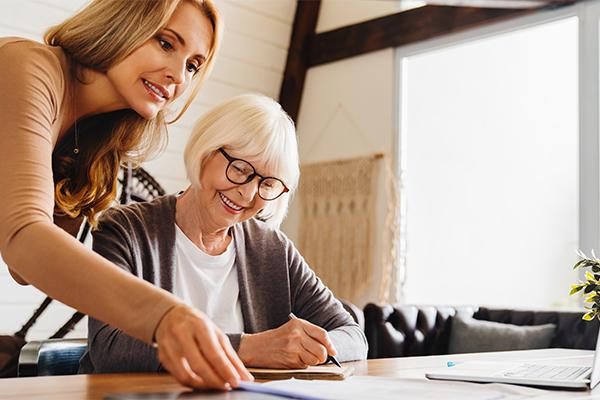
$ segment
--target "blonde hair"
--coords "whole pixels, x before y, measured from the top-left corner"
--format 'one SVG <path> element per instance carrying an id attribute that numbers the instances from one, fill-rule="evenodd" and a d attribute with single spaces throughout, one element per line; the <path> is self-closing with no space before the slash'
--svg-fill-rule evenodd
<path id="1" fill-rule="evenodd" d="M 69 19 L 47 31 L 44 39 L 47 44 L 61 47 L 73 64 L 73 79 L 77 79 L 82 67 L 104 72 L 125 58 L 156 34 L 168 21 L 178 6 L 186 1 L 196 6 L 210 20 L 213 30 L 212 42 L 205 62 L 196 74 L 186 102 L 175 118 L 168 123 L 176 122 L 187 109 L 213 67 L 215 57 L 222 35 L 222 21 L 212 0 L 95 0 Z M 167 140 L 165 110 L 160 111 L 154 120 L 146 120 L 134 111 L 129 109 L 91 117 L 101 121 L 90 125 L 98 132 L 91 134 L 80 135 L 80 139 L 93 136 L 95 140 L 87 147 L 83 142 L 77 158 L 69 156 L 62 157 L 57 164 L 58 174 L 55 189 L 55 201 L 60 210 L 71 217 L 83 215 L 95 226 L 97 213 L 109 207 L 116 195 L 116 182 L 120 164 L 127 162 L 137 164 L 164 149 Z"/>
<path id="2" fill-rule="evenodd" d="M 277 102 L 270 98 L 259 94 L 245 94 L 233 98 L 213 108 L 198 120 L 188 140 L 184 153 L 184 158 L 187 176 L 194 188 L 201 188 L 200 178 L 205 160 L 221 148 L 235 152 L 240 158 L 264 160 L 266 168 L 272 176 L 282 179 L 290 191 L 273 201 L 268 201 L 265 207 L 257 216 L 272 227 L 278 228 L 286 215 L 290 198 L 297 187 L 300 173 L 297 141 L 293 122 Z"/>

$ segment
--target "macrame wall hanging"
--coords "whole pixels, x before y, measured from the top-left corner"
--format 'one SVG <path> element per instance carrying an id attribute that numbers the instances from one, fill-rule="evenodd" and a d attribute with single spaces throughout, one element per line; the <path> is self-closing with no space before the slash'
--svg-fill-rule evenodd
<path id="1" fill-rule="evenodd" d="M 384 303 L 399 303 L 403 275 L 397 265 L 396 248 L 399 206 L 397 185 L 388 160 L 381 153 L 353 159 L 330 161 L 302 166 L 299 194 L 301 203 L 300 250 L 309 264 L 323 281 L 339 298 L 354 302 L 372 285 L 374 276 L 381 276 L 377 297 L 369 300 Z M 384 227 L 377 226 L 376 207 L 378 198 L 381 194 L 377 184 L 381 173 L 385 174 L 388 209 Z M 381 248 L 375 248 L 375 229 L 383 229 Z M 381 265 L 374 265 L 373 251 L 382 251 Z"/>

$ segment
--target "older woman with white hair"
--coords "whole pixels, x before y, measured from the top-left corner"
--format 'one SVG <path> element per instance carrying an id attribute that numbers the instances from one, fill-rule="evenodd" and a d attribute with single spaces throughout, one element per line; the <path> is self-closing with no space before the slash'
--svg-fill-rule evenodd
<path id="1" fill-rule="evenodd" d="M 291 242 L 278 228 L 285 216 L 290 198 L 297 186 L 299 178 L 298 151 L 293 123 L 277 102 L 263 95 L 241 95 L 221 104 L 202 117 L 194 128 L 185 150 L 185 166 L 191 185 L 182 195 L 165 196 L 149 203 L 141 203 L 111 209 L 102 216 L 93 244 L 94 250 L 122 268 L 143 279 L 171 292 L 196 309 L 226 335 L 246 366 L 278 368 L 299 368 L 324 363 L 330 354 L 342 361 L 365 359 L 368 346 L 363 332 L 327 287 L 318 279 Z M 89 319 L 89 349 L 81 360 L 80 373 L 92 373 L 158 371 L 162 369 L 156 349 L 98 320 Z M 196 367 L 209 371 L 213 367 L 205 363 Z M 202 362 L 199 356 L 189 362 Z M 291 312 L 299 318 L 288 319 Z M 161 349 L 167 353 L 175 349 Z"/>

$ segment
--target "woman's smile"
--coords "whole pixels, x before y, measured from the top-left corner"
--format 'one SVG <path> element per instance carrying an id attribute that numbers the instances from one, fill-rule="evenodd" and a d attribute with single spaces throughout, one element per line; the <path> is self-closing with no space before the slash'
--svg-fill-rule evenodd
<path id="1" fill-rule="evenodd" d="M 241 206 L 237 204 L 230 199 L 221 192 L 218 192 L 220 199 L 223 204 L 226 211 L 232 214 L 238 214 L 242 212 L 244 208 L 244 207 Z"/>
<path id="2" fill-rule="evenodd" d="M 146 90 L 151 96 L 155 100 L 159 102 L 163 102 L 167 101 L 170 97 L 168 90 L 156 83 L 147 80 L 142 78 L 143 84 Z"/>

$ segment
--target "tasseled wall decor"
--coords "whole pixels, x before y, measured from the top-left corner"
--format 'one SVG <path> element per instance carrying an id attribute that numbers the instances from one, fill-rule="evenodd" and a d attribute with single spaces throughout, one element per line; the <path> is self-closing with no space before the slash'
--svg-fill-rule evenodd
<path id="1" fill-rule="evenodd" d="M 381 276 L 379 291 L 373 301 L 382 301 L 396 302 L 399 284 L 397 275 L 395 243 L 398 210 L 397 191 L 392 174 L 386 181 L 386 188 L 388 196 L 388 212 L 382 246 L 385 247 L 381 266 L 373 266 L 373 251 L 380 250 L 374 248 L 376 223 L 377 183 L 380 173 L 391 174 L 391 169 L 381 153 L 353 159 L 330 161 L 302 166 L 299 194 L 302 206 L 299 245 L 301 252 L 315 272 L 334 293 L 339 298 L 354 302 L 373 282 L 373 276 Z"/>

